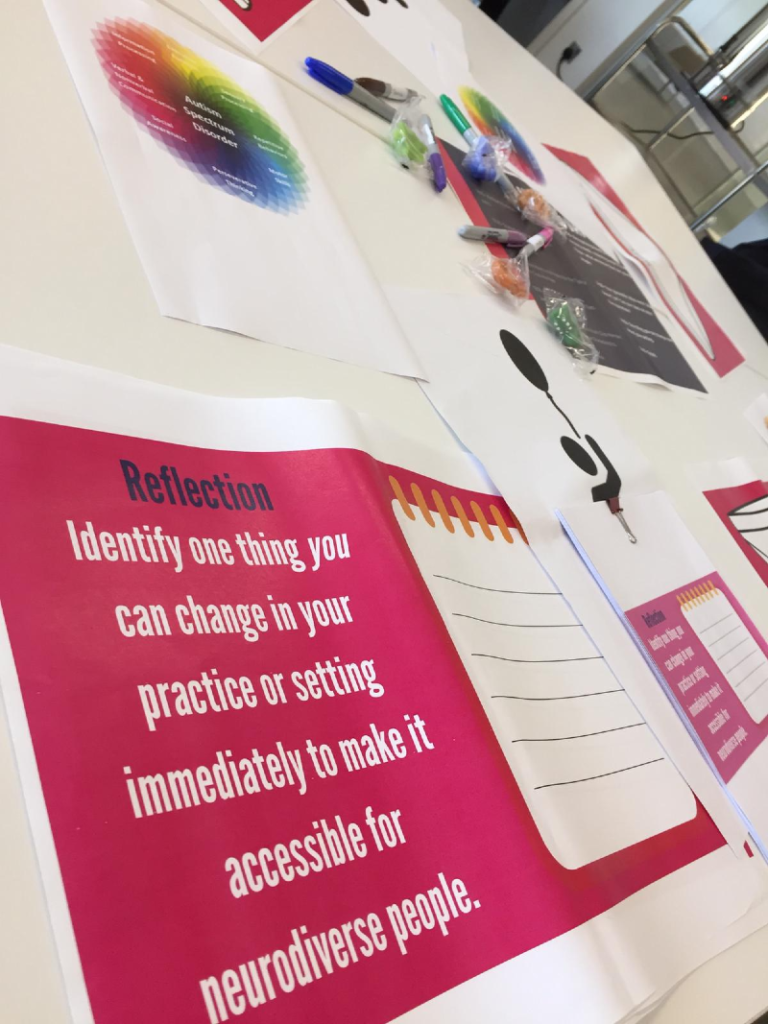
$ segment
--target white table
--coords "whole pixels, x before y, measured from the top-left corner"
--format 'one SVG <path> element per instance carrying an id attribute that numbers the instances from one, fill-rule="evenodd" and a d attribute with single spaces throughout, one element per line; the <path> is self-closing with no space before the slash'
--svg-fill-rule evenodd
<path id="1" fill-rule="evenodd" d="M 413 382 L 168 319 L 159 316 L 40 0 L 4 5 L 0 36 L 0 78 L 3 98 L 2 341 L 187 389 L 226 395 L 271 396 L 295 395 L 337 399 L 436 445 L 453 445 L 453 439 Z M 680 477 L 680 464 L 743 455 L 763 460 L 768 453 L 741 415 L 745 406 L 768 386 L 768 349 L 631 147 L 466 0 L 444 0 L 463 22 L 474 75 L 510 114 L 523 102 L 526 122 L 537 125 L 540 140 L 588 153 L 677 265 L 727 332 L 736 338 L 750 361 L 721 382 L 706 380 L 713 394 L 708 401 L 601 376 L 593 385 L 626 430 L 637 439 L 715 563 L 733 555 L 732 541 L 704 500 Z M 466 254 L 452 229 L 466 219 L 453 195 L 435 196 L 392 163 L 379 142 L 383 127 L 350 104 L 322 94 L 323 103 L 294 87 L 285 88 L 294 115 L 374 271 L 383 283 L 465 290 L 472 287 L 458 265 Z M 0 1021 L 4 1024 L 64 1024 L 68 1016 L 8 736 L 0 722 L 0 811 L 3 869 L 0 875 Z M 656 1024 L 745 1024 L 768 1006 L 768 928 L 699 970 L 650 1019 Z M 412 78 L 374 44 L 332 0 L 322 1 L 262 54 L 262 62 L 283 74 L 310 52 L 353 72 L 406 83 Z M 768 593 L 748 566 L 729 565 L 729 577 L 753 617 L 768 625 Z M 172 1 L 220 36 L 221 28 L 195 0 Z M 435 106 L 434 123 L 451 140 L 451 130 Z"/>

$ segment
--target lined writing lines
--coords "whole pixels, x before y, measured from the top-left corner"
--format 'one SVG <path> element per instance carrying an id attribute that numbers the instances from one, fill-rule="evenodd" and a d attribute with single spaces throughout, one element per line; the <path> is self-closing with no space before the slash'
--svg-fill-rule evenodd
<path id="1" fill-rule="evenodd" d="M 472 657 L 485 658 L 489 658 L 519 664 L 565 664 L 580 661 L 602 660 L 602 656 L 598 655 L 588 655 L 577 658 L 555 658 L 547 659 L 525 658 L 511 658 L 493 654 L 472 652 Z"/>
<path id="2" fill-rule="evenodd" d="M 451 613 L 457 617 L 471 619 L 475 621 L 484 622 L 492 625 L 505 626 L 515 628 L 525 628 L 525 624 L 519 623 L 500 622 L 493 620 L 484 619 L 464 613 L 456 612 Z M 565 623 L 559 628 L 583 628 L 580 623 Z M 529 625 L 527 628 L 552 628 L 549 624 L 539 624 L 537 625 Z"/>
<path id="3" fill-rule="evenodd" d="M 570 606 L 551 581 L 526 544 L 505 544 L 434 530 L 401 514 L 397 516 L 539 831 L 554 857 L 573 869 L 654 835 L 694 816 L 695 804 L 688 788 L 665 757 L 660 746 Z"/>
<path id="4" fill-rule="evenodd" d="M 480 586 L 476 584 L 435 573 L 434 578 L 441 579 L 464 586 L 496 593 L 516 594 L 528 596 L 543 596 L 558 597 L 562 594 L 558 591 L 529 591 L 513 590 Z"/>
<path id="5" fill-rule="evenodd" d="M 596 691 L 592 693 L 569 695 L 558 697 L 524 697 L 515 695 L 497 694 L 490 695 L 490 699 L 520 700 L 537 701 L 567 700 L 582 699 L 595 696 L 601 696 L 611 693 L 620 693 L 624 692 L 622 688 L 617 688 L 612 690 L 606 690 Z"/>
<path id="6" fill-rule="evenodd" d="M 514 743 L 553 742 L 581 739 L 591 737 L 638 727 L 645 727 L 645 721 L 643 721 L 621 726 L 615 726 L 607 729 L 567 736 L 551 738 L 518 738 L 510 742 Z"/>
<path id="7" fill-rule="evenodd" d="M 612 775 L 616 775 L 639 768 L 658 763 L 665 759 L 661 757 L 650 761 L 620 769 L 604 774 L 583 779 L 575 780 L 568 782 L 551 783 L 544 786 L 536 787 L 538 789 L 545 789 L 554 786 L 558 786 L 571 785 L 575 783 L 587 782 L 592 781 Z"/>
<path id="8" fill-rule="evenodd" d="M 768 659 L 740 616 L 736 612 L 727 597 L 714 588 L 698 603 L 683 607 L 683 614 L 727 680 L 753 720 L 759 723 L 768 713 Z"/>

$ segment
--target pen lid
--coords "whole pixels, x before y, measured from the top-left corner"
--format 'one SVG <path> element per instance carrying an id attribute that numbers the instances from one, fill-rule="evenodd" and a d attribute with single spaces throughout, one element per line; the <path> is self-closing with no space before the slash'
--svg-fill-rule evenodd
<path id="1" fill-rule="evenodd" d="M 306 57 L 304 63 L 305 67 L 310 76 L 339 94 L 345 95 L 351 92 L 354 85 L 353 80 L 326 63 L 312 57 Z"/>

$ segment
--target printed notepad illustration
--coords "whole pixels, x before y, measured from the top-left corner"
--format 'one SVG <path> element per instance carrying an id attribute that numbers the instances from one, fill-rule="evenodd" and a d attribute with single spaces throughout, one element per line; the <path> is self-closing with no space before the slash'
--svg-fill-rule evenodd
<path id="1" fill-rule="evenodd" d="M 485 513 L 479 505 L 432 491 L 432 502 L 438 514 L 431 512 L 418 485 L 406 489 L 392 477 L 395 514 L 444 620 L 548 850 L 566 867 L 574 869 L 658 834 L 696 816 L 693 796 L 577 617 L 538 562 L 516 520 L 510 528 L 497 505 L 491 504 Z"/>
<path id="2" fill-rule="evenodd" d="M 710 580 L 705 583 L 677 595 L 684 617 L 701 641 L 754 721 L 761 722 L 768 714 L 768 659 L 727 597 Z"/>

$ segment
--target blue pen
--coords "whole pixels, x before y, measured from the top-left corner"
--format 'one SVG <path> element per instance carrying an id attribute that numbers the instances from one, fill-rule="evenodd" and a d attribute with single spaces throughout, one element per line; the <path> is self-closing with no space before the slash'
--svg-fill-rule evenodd
<path id="1" fill-rule="evenodd" d="M 306 69 L 310 76 L 332 90 L 339 94 L 344 95 L 373 112 L 390 123 L 396 117 L 396 110 L 392 106 L 355 83 L 352 79 L 322 61 L 308 56 L 304 62 Z"/>

